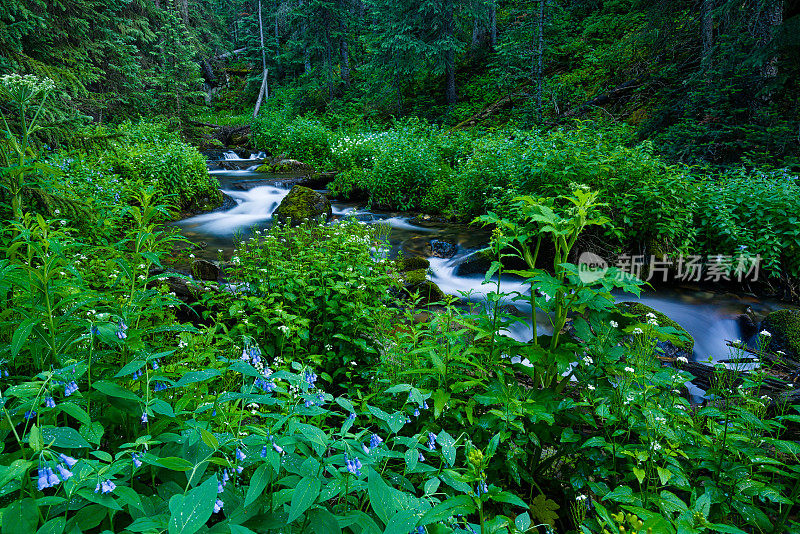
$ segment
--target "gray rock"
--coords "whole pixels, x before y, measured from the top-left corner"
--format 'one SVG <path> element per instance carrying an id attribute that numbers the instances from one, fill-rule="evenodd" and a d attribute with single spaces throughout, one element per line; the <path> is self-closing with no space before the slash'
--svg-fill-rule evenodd
<path id="1" fill-rule="evenodd" d="M 432 256 L 440 258 L 451 258 L 456 255 L 458 249 L 458 245 L 445 241 L 436 239 L 432 239 L 430 242 Z"/>
<path id="2" fill-rule="evenodd" d="M 219 279 L 220 269 L 216 263 L 201 259 L 197 259 L 192 262 L 191 270 L 193 275 L 196 279 L 210 281 L 216 281 Z"/>

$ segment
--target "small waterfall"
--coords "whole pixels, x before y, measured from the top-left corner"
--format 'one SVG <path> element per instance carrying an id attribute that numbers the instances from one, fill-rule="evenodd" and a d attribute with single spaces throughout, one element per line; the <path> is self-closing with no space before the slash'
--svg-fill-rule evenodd
<path id="1" fill-rule="evenodd" d="M 271 220 L 273 213 L 284 197 L 288 194 L 289 190 L 271 186 L 259 186 L 247 191 L 231 190 L 221 191 L 237 201 L 237 206 L 227 211 L 219 211 L 200 215 L 183 220 L 179 224 L 196 232 L 202 232 L 217 235 L 232 235 L 238 230 L 245 231 L 252 226 Z"/>

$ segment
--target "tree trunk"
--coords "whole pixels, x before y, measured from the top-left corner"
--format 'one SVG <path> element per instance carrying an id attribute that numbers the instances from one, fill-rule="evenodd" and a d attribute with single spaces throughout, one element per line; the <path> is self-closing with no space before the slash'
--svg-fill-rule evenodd
<path id="1" fill-rule="evenodd" d="M 480 40 L 481 29 L 480 18 L 478 15 L 473 15 L 473 25 L 471 43 L 471 48 L 473 51 L 479 49 L 480 45 L 481 38 Z"/>
<path id="2" fill-rule="evenodd" d="M 329 101 L 333 101 L 333 79 L 332 56 L 332 48 L 330 26 L 330 13 L 326 8 L 323 14 L 324 24 L 325 46 L 325 55 L 327 78 L 327 82 Z"/>
<path id="3" fill-rule="evenodd" d="M 535 63 L 536 93 L 536 106 L 538 119 L 540 123 L 542 119 L 543 65 L 544 37 L 544 4 L 545 0 L 538 0 L 538 8 L 537 25 L 538 35 L 536 48 Z"/>
<path id="4" fill-rule="evenodd" d="M 176 0 L 176 4 L 178 8 L 185 26 L 189 27 L 189 17 L 188 4 L 188 0 Z"/>
<path id="5" fill-rule="evenodd" d="M 253 114 L 253 118 L 256 118 L 258 114 L 263 101 L 268 98 L 268 69 L 265 68 L 262 75 L 262 82 L 260 87 L 259 92 L 258 98 L 256 102 Z"/>
<path id="6" fill-rule="evenodd" d="M 310 73 L 311 69 L 310 53 L 306 42 L 307 38 L 307 26 L 304 16 L 301 26 L 301 34 L 303 43 L 304 73 L 306 74 Z M 298 5 L 302 10 L 303 4 L 303 0 L 298 0 Z"/>
<path id="7" fill-rule="evenodd" d="M 701 9 L 701 21 L 702 51 L 701 64 L 704 74 L 708 79 L 712 64 L 713 32 L 713 16 L 714 0 L 702 0 Z"/>
<path id="8" fill-rule="evenodd" d="M 494 51 L 496 47 L 497 41 L 497 33 L 496 10 L 496 0 L 491 0 L 490 4 L 489 13 L 489 44 L 492 51 Z"/>
<path id="9" fill-rule="evenodd" d="M 259 30 L 261 50 L 262 60 L 262 71 L 266 71 L 267 68 L 266 63 L 265 53 L 264 38 L 263 21 L 262 16 L 262 1 L 260 0 L 258 2 L 258 12 Z"/>
<path id="10" fill-rule="evenodd" d="M 341 64 L 341 76 L 347 88 L 349 88 L 351 84 L 350 77 L 349 50 L 347 38 L 347 28 L 343 21 L 340 21 L 341 40 L 340 44 Z"/>
<path id="11" fill-rule="evenodd" d="M 765 49 L 772 43 L 776 30 L 783 22 L 783 0 L 762 0 L 763 4 L 756 23 L 756 44 L 759 49 Z M 765 60 L 760 69 L 762 81 L 768 81 L 776 77 L 778 73 L 778 58 L 774 56 Z"/>
<path id="12" fill-rule="evenodd" d="M 453 0 L 445 0 L 445 33 L 447 40 L 444 56 L 446 84 L 446 100 L 448 104 L 455 104 L 457 99 L 455 81 L 455 64 L 454 51 L 452 45 L 454 34 L 454 23 Z"/>

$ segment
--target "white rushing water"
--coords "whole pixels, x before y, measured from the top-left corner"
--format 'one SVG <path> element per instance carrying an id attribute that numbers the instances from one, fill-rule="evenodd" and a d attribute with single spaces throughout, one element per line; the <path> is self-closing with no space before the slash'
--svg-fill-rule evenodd
<path id="1" fill-rule="evenodd" d="M 229 190 L 221 191 L 235 200 L 237 205 L 230 210 L 213 212 L 192 217 L 179 222 L 179 225 L 197 232 L 203 232 L 215 235 L 232 235 L 238 230 L 246 230 L 252 226 L 271 220 L 273 213 L 289 190 L 272 186 L 259 186 L 247 191 Z"/>
<path id="2" fill-rule="evenodd" d="M 494 283 L 484 284 L 484 274 L 458 275 L 458 265 L 469 260 L 472 252 L 488 239 L 488 235 L 480 234 L 480 230 L 449 227 L 445 224 L 418 225 L 410 217 L 394 213 L 389 214 L 373 213 L 351 204 L 333 204 L 333 213 L 338 216 L 356 215 L 362 222 L 387 225 L 389 229 L 389 238 L 395 252 L 402 251 L 406 256 L 430 254 L 430 239 L 444 240 L 457 245 L 457 254 L 449 259 L 430 257 L 430 278 L 444 293 L 467 298 L 475 304 L 485 304 L 488 293 L 496 290 Z M 744 339 L 736 317 L 752 305 L 759 315 L 786 305 L 775 302 L 758 301 L 735 295 L 677 289 L 651 291 L 640 298 L 625 294 L 614 295 L 618 301 L 639 301 L 665 314 L 686 329 L 695 339 L 695 359 L 702 361 L 711 357 L 716 361 L 730 356 L 726 340 Z M 238 231 L 245 232 L 253 226 L 265 227 L 271 220 L 272 214 L 289 190 L 275 186 L 261 185 L 246 191 L 235 190 L 233 184 L 244 180 L 267 179 L 268 175 L 238 170 L 212 171 L 223 182 L 223 192 L 233 198 L 236 204 L 233 208 L 192 217 L 177 223 L 196 239 L 204 239 L 212 242 L 215 248 L 226 248 L 233 245 L 232 236 Z M 517 278 L 503 275 L 500 289 L 502 293 L 527 295 L 529 288 Z M 529 341 L 531 334 L 530 323 L 522 320 L 509 330 L 508 334 L 521 341 Z M 521 316 L 530 317 L 530 304 L 524 300 L 514 301 L 508 296 L 500 304 L 513 304 Z M 550 333 L 548 316 L 541 312 L 536 314 L 540 333 Z"/>

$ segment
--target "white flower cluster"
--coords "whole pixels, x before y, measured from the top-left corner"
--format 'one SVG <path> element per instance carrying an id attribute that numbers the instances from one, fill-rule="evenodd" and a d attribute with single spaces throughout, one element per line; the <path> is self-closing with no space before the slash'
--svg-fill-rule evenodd
<path id="1" fill-rule="evenodd" d="M 54 89 L 55 85 L 53 81 L 46 77 L 40 77 L 33 75 L 22 75 L 14 73 L 0 77 L 0 93 L 3 93 L 6 97 L 16 101 L 26 101 L 39 94 L 48 92 Z"/>

